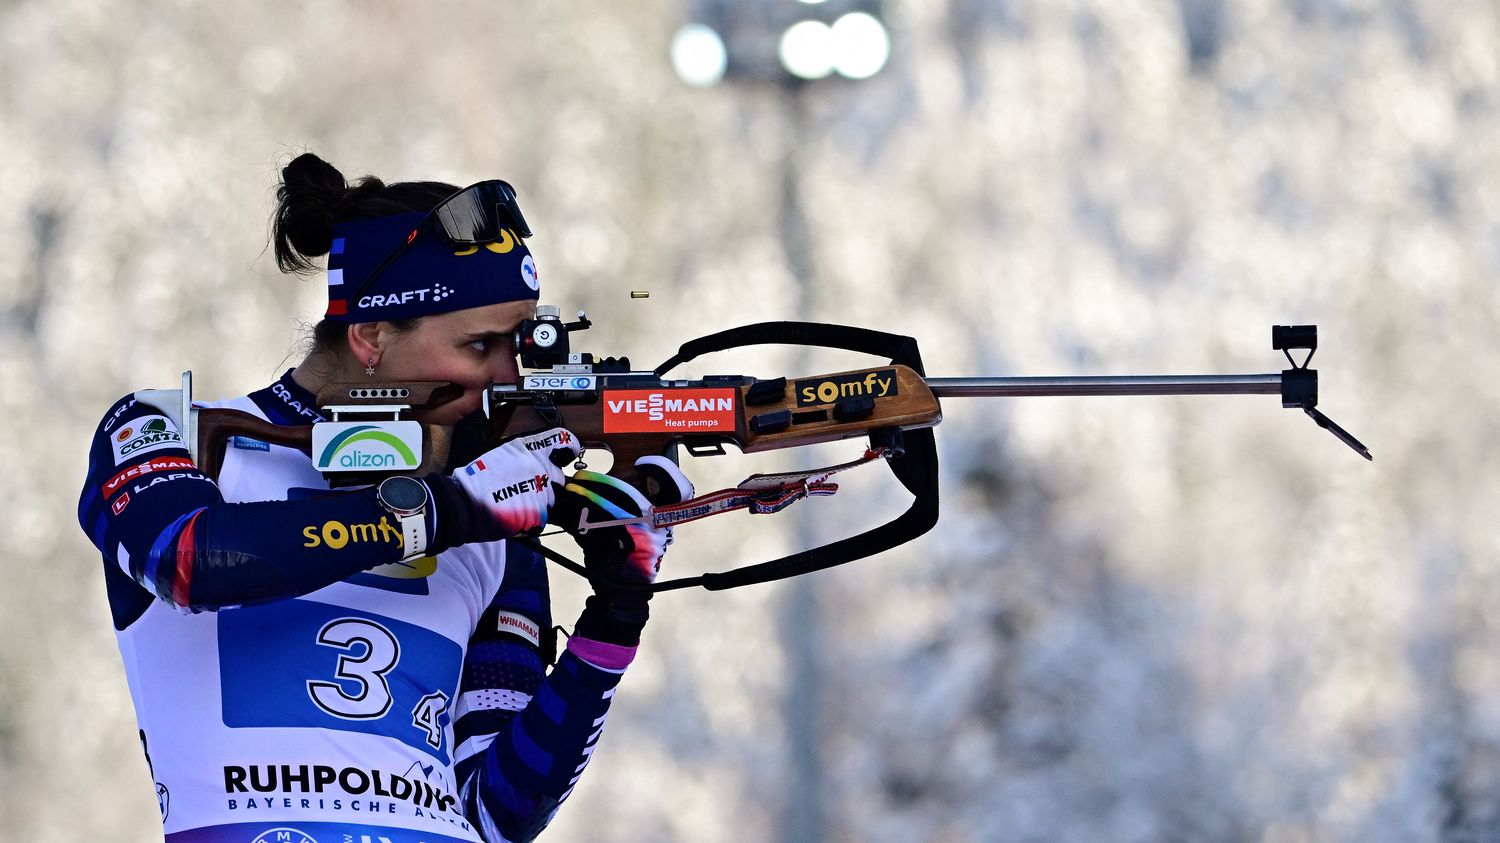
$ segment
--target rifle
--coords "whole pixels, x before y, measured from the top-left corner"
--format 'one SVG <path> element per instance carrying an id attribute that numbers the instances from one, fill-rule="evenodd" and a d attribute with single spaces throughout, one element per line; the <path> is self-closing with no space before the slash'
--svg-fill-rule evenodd
<path id="1" fill-rule="evenodd" d="M 515 332 L 515 349 L 526 372 L 516 384 L 493 384 L 484 394 L 483 413 L 452 430 L 415 422 L 412 415 L 455 399 L 462 390 L 447 383 L 330 383 L 317 394 L 318 408 L 333 421 L 301 427 L 277 426 L 241 411 L 192 407 L 191 372 L 184 372 L 182 391 L 143 390 L 136 399 L 156 405 L 176 420 L 201 470 L 216 478 L 234 436 L 298 449 L 309 455 L 333 486 L 367 484 L 393 473 L 425 474 L 464 465 L 491 447 L 516 436 L 561 426 L 578 436 L 580 461 L 589 448 L 607 448 L 614 458 L 609 473 L 640 487 L 655 506 L 640 520 L 667 527 L 731 510 L 773 513 L 804 497 L 834 494 L 833 474 L 882 458 L 914 499 L 909 508 L 892 521 L 851 537 L 758 564 L 655 583 L 654 592 L 697 585 L 713 591 L 804 574 L 872 555 L 914 540 L 938 521 L 937 453 L 932 429 L 942 420 L 941 398 L 970 397 L 1279 394 L 1284 408 L 1299 409 L 1366 459 L 1374 459 L 1364 445 L 1318 410 L 1318 375 L 1308 366 L 1317 346 L 1316 325 L 1273 326 L 1272 347 L 1284 353 L 1292 368 L 1269 374 L 1225 375 L 927 378 L 915 338 L 849 326 L 798 322 L 757 323 L 685 342 L 673 357 L 649 371 L 632 370 L 628 358 L 602 358 L 571 350 L 570 335 L 592 326 L 582 310 L 573 323 L 563 323 L 555 306 L 541 306 Z M 804 471 L 754 475 L 737 486 L 680 502 L 667 497 L 660 479 L 635 467 L 636 457 L 653 454 L 723 455 L 728 444 L 750 453 L 860 437 L 869 439 L 862 457 L 851 462 Z M 879 366 L 797 378 L 724 375 L 687 379 L 667 378 L 671 369 L 705 354 L 767 343 L 843 349 L 889 359 Z M 587 577 L 582 567 L 535 543 L 545 556 Z M 574 532 L 627 522 L 589 521 L 586 509 Z M 1291 352 L 1306 351 L 1300 363 Z"/>

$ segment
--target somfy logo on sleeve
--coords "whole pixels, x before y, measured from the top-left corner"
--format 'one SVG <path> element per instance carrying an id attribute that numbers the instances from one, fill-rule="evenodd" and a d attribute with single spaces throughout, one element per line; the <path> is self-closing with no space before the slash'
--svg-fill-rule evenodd
<path id="1" fill-rule="evenodd" d="M 382 422 L 327 422 L 314 425 L 312 451 L 317 469 L 322 472 L 389 471 L 413 470 L 420 466 L 422 451 L 422 428 L 416 421 L 386 421 Z"/>

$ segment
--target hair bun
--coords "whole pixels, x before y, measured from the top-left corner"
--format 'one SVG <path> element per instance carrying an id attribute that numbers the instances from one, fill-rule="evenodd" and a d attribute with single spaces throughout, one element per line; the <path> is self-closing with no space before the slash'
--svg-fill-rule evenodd
<path id="1" fill-rule="evenodd" d="M 351 185 L 338 169 L 314 154 L 304 152 L 283 167 L 273 222 L 272 238 L 278 266 L 285 272 L 311 272 L 319 269 L 313 259 L 327 254 L 332 246 L 334 224 L 342 222 L 429 210 L 459 188 L 440 182 L 401 182 L 388 185 L 375 176 L 363 176 Z"/>
<path id="2" fill-rule="evenodd" d="M 327 254 L 332 244 L 332 228 L 337 219 L 337 211 L 350 187 L 338 169 L 314 154 L 305 152 L 289 162 L 282 170 L 282 182 L 278 190 L 278 206 L 275 225 L 277 264 L 285 271 L 311 270 L 316 268 L 310 259 Z"/>

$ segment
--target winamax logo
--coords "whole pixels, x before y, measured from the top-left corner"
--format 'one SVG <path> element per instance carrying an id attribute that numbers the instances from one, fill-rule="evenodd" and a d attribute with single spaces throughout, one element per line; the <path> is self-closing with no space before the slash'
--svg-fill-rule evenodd
<path id="1" fill-rule="evenodd" d="M 141 418 L 122 428 L 115 436 L 112 442 L 118 464 L 130 457 L 143 453 L 166 448 L 183 447 L 183 443 L 180 435 L 166 417 L 158 415 Z"/>
<path id="2" fill-rule="evenodd" d="M 328 422 L 315 425 L 313 431 L 313 451 L 317 456 L 315 467 L 321 472 L 413 470 L 419 467 L 422 444 L 421 425 L 414 421 L 389 422 Z"/>

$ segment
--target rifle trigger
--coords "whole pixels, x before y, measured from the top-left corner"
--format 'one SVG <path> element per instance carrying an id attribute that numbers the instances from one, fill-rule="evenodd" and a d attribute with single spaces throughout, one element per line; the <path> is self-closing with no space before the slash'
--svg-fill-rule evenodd
<path id="1" fill-rule="evenodd" d="M 717 441 L 703 443 L 696 443 L 684 442 L 683 445 L 692 457 L 721 456 L 726 453 L 722 443 Z"/>

